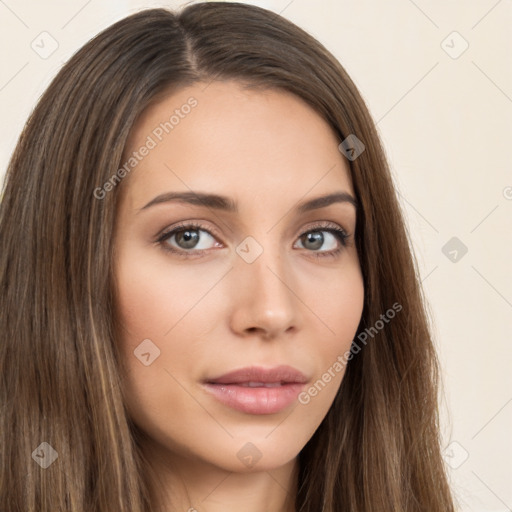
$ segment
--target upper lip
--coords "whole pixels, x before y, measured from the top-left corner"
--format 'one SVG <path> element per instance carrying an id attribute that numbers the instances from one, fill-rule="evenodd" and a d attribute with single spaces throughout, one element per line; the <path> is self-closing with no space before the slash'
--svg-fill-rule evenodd
<path id="1" fill-rule="evenodd" d="M 304 374 L 295 368 L 287 365 L 282 365 L 271 368 L 267 368 L 252 366 L 233 371 L 212 379 L 207 379 L 206 383 L 225 384 L 230 384 L 254 382 L 263 383 L 305 383 L 308 379 Z"/>

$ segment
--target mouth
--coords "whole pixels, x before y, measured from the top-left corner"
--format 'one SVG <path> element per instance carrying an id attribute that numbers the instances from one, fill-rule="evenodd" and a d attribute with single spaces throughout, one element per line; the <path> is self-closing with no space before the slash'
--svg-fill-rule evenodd
<path id="1" fill-rule="evenodd" d="M 297 369 L 287 365 L 275 366 L 277 367 L 267 368 L 259 367 L 255 366 L 247 367 L 229 372 L 217 377 L 209 379 L 205 382 L 216 384 L 241 384 L 254 385 L 251 387 L 257 387 L 269 384 L 275 386 L 283 384 L 304 383 L 308 380 L 306 376 Z"/>
<path id="2" fill-rule="evenodd" d="M 238 384 L 240 385 L 238 386 L 245 387 L 249 387 L 253 388 L 260 387 L 278 387 L 289 383 L 278 382 L 272 383 L 252 382 L 243 382 Z M 233 384 L 232 382 L 231 385 Z"/>
<path id="3" fill-rule="evenodd" d="M 266 369 L 259 367 L 250 367 L 234 371 L 215 378 L 204 381 L 203 386 L 205 390 L 223 404 L 229 407 L 248 414 L 258 415 L 267 414 L 275 414 L 289 407 L 296 399 L 308 380 L 306 376 L 296 369 L 289 366 L 279 366 L 274 368 Z"/>

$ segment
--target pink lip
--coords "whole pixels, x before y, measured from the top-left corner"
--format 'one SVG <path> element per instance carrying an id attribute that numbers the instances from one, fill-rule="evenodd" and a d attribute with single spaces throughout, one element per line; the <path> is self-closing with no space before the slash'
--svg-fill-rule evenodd
<path id="1" fill-rule="evenodd" d="M 295 368 L 284 365 L 268 369 L 257 367 L 250 367 L 228 373 L 216 378 L 205 381 L 203 385 L 206 390 L 225 405 L 249 414 L 271 414 L 276 413 L 284 409 L 294 402 L 308 380 L 306 376 Z M 248 383 L 272 385 L 272 387 L 263 386 L 247 387 Z"/>
<path id="2" fill-rule="evenodd" d="M 207 383 L 226 384 L 231 384 L 252 382 L 275 383 L 273 382 L 292 383 L 304 383 L 308 380 L 306 376 L 298 370 L 290 366 L 282 365 L 273 368 L 267 369 L 260 367 L 252 366 L 233 371 L 212 379 L 207 379 Z"/>

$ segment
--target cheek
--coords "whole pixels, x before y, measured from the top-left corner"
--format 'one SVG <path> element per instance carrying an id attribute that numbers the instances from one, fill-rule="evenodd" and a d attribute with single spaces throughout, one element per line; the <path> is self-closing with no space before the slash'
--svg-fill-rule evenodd
<path id="1" fill-rule="evenodd" d="M 362 313 L 364 305 L 364 289 L 361 282 L 357 279 L 353 279 L 354 282 L 348 284 L 341 290 L 337 293 L 333 293 L 332 297 L 326 296 L 325 299 L 326 323 L 331 327 L 325 337 L 325 352 L 329 354 L 330 358 L 338 356 L 350 349 L 352 341 L 355 337 Z"/>
<path id="2" fill-rule="evenodd" d="M 161 439 L 171 445 L 174 438 L 180 439 L 186 435 L 186 424 L 182 417 L 201 412 L 180 385 L 194 368 L 188 341 L 196 336 L 194 331 L 197 327 L 188 322 L 187 312 L 204 292 L 203 287 L 195 286 L 189 272 L 179 268 L 163 268 L 148 261 L 147 255 L 145 259 L 132 257 L 120 260 L 117 269 L 117 313 L 120 320 L 120 330 L 117 342 L 122 355 L 123 377 L 123 392 L 126 406 L 130 416 L 139 426 L 153 437 Z M 168 432 L 173 432 L 171 439 Z"/>
<path id="3" fill-rule="evenodd" d="M 197 303 L 205 291 L 205 279 L 198 278 L 198 273 L 192 268 L 177 264 L 170 264 L 160 253 L 148 257 L 147 250 L 129 247 L 118 261 L 116 273 L 118 283 L 117 294 L 117 310 L 125 336 L 132 343 L 147 338 L 164 339 L 174 327 Z"/>
<path id="4" fill-rule="evenodd" d="M 197 373 L 197 365 L 209 350 L 201 342 L 205 332 L 217 323 L 221 313 L 210 299 L 215 293 L 208 294 L 216 285 L 225 269 L 197 270 L 197 266 L 184 262 L 170 261 L 165 254 L 150 251 L 135 244 L 122 246 L 116 264 L 116 312 L 120 326 L 117 342 L 122 358 L 122 365 L 125 371 L 126 402 L 136 417 L 142 418 L 144 409 L 151 415 L 161 416 L 166 414 L 164 409 L 158 409 L 158 404 L 173 402 L 175 410 L 186 410 L 190 405 L 190 399 L 179 384 L 185 382 Z"/>
<path id="5" fill-rule="evenodd" d="M 316 373 L 310 387 L 306 388 L 299 398 L 299 403 L 308 408 L 310 414 L 318 418 L 319 423 L 327 412 L 333 401 L 341 384 L 349 360 L 350 350 L 360 322 L 364 306 L 364 283 L 358 260 L 354 257 L 347 261 L 343 274 L 337 279 L 311 279 L 309 283 L 320 282 L 324 285 L 309 296 L 308 305 L 316 317 L 315 322 L 316 328 L 313 336 L 314 342 L 314 356 L 316 360 Z"/>
<path id="6" fill-rule="evenodd" d="M 325 357 L 331 357 L 349 349 L 352 341 L 357 331 L 364 307 L 364 283 L 358 260 L 354 252 L 344 262 L 343 269 L 337 274 L 329 269 L 330 274 L 307 276 L 307 280 L 302 287 L 304 295 L 306 290 L 313 290 L 306 295 L 308 307 L 314 317 L 316 328 L 315 337 L 318 343 L 317 350 Z"/>

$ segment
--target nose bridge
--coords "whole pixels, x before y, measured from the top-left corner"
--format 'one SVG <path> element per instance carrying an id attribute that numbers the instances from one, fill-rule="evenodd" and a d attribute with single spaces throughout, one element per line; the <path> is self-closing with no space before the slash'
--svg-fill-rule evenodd
<path id="1" fill-rule="evenodd" d="M 273 235 L 258 235 L 258 240 L 248 236 L 237 248 L 237 255 L 233 277 L 237 284 L 234 318 L 237 319 L 238 330 L 258 328 L 267 331 L 267 335 L 276 334 L 280 331 L 284 331 L 297 323 L 297 310 L 298 302 L 293 291 L 294 285 L 286 256 L 277 242 L 272 242 Z"/>

